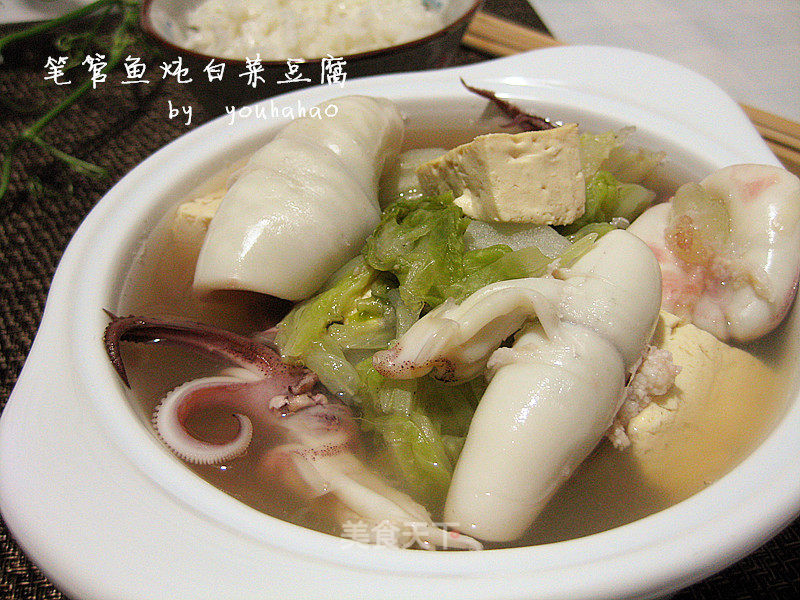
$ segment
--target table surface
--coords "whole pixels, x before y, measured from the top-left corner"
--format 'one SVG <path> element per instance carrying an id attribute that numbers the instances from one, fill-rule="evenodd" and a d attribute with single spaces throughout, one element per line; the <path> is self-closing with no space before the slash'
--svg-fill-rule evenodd
<path id="1" fill-rule="evenodd" d="M 131 86 L 113 85 L 113 75 L 108 84 L 99 87 L 50 125 L 45 135 L 63 150 L 107 168 L 108 176 L 99 178 L 76 174 L 33 146 L 23 147 L 14 162 L 10 190 L 0 205 L 0 407 L 4 407 L 29 350 L 42 315 L 49 284 L 62 253 L 84 216 L 112 185 L 155 150 L 213 116 L 206 113 L 186 87 L 167 81 L 143 90 Z M 713 599 L 800 598 L 800 521 L 796 522 L 762 548 L 720 573 L 673 596 L 676 600 Z M 0 71 L 0 100 L 15 99 L 18 108 L 29 109 L 53 103 L 55 87 L 44 82 L 43 68 L 47 55 L 54 54 L 49 37 L 38 43 L 29 42 L 7 50 Z M 3 525 L 0 529 L 0 597 L 7 599 L 61 599 L 65 598 L 22 553 Z M 484 10 L 529 26 L 545 29 L 526 0 L 486 0 Z M 31 115 L 12 110 L 4 101 L 0 106 L 0 148 L 5 149 L 31 120 Z M 188 127 L 184 120 L 167 118 L 169 100 L 176 106 L 193 106 L 193 121 Z M 457 64 L 481 61 L 491 57 L 462 48 L 456 58 Z"/>

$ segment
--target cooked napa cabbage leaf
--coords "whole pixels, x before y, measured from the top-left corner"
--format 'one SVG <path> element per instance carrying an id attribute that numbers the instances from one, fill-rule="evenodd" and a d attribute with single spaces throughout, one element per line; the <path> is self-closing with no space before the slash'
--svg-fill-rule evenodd
<path id="1" fill-rule="evenodd" d="M 307 355 L 312 344 L 326 335 L 331 324 L 337 322 L 342 322 L 347 318 L 358 314 L 355 302 L 366 295 L 379 273 L 367 265 L 361 257 L 357 257 L 339 271 L 339 277 L 327 285 L 326 289 L 309 299 L 297 304 L 277 326 L 276 343 L 285 358 L 300 359 Z"/>
<path id="2" fill-rule="evenodd" d="M 557 229 L 561 234 L 570 235 L 593 223 L 606 223 L 616 219 L 623 219 L 630 223 L 655 201 L 656 193 L 641 184 L 664 159 L 665 154 L 640 148 L 633 149 L 623 145 L 634 129 L 630 127 L 614 132 L 606 132 L 598 134 L 582 133 L 580 139 L 580 149 L 582 168 L 586 185 L 586 202 L 584 215 L 571 224 Z"/>
<path id="3" fill-rule="evenodd" d="M 438 508 L 448 489 L 454 466 L 462 447 L 476 406 L 484 390 L 484 384 L 479 380 L 455 386 L 441 383 L 429 377 L 407 380 L 384 379 L 372 366 L 371 359 L 366 359 L 356 367 L 366 385 L 360 397 L 363 428 L 372 432 L 382 443 L 393 467 L 409 491 L 429 506 Z"/>
<path id="4" fill-rule="evenodd" d="M 464 235 L 471 221 L 454 202 L 450 193 L 441 196 L 399 201 L 387 208 L 377 229 L 367 240 L 363 253 L 367 264 L 379 270 L 391 272 L 397 277 L 401 302 L 411 306 L 436 307 L 448 298 L 460 301 L 484 285 L 502 280 L 542 275 L 552 260 L 533 247 L 513 251 L 505 244 L 467 250 Z"/>
<path id="5" fill-rule="evenodd" d="M 614 175 L 607 171 L 599 170 L 586 182 L 586 202 L 584 215 L 571 224 L 558 228 L 562 234 L 572 234 L 587 225 L 595 223 L 608 223 L 615 219 L 624 219 L 629 223 L 633 221 L 652 204 L 656 196 L 654 192 L 638 184 L 620 182 Z"/>
<path id="6" fill-rule="evenodd" d="M 483 248 L 494 245 L 505 245 L 514 250 L 535 246 L 551 259 L 555 259 L 569 246 L 569 242 L 549 225 L 535 225 L 528 223 L 498 222 L 487 222 L 475 220 L 471 220 L 465 233 L 464 238 L 467 249 Z"/>
<path id="7" fill-rule="evenodd" d="M 603 170 L 611 174 L 619 181 L 625 183 L 640 183 L 664 160 L 665 152 L 656 152 L 641 148 L 632 148 L 624 144 L 636 128 L 626 127 L 619 130 L 599 133 L 582 133 L 580 137 L 580 152 L 582 168 L 585 180 L 589 182 L 599 171 Z"/>

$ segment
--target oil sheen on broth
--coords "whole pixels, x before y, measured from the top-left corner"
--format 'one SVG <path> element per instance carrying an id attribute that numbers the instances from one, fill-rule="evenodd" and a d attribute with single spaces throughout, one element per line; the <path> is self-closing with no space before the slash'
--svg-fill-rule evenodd
<path id="1" fill-rule="evenodd" d="M 625 524 L 667 508 L 699 491 L 735 467 L 768 433 L 785 407 L 785 385 L 781 382 L 777 390 L 755 390 L 749 402 L 739 403 L 735 397 L 719 398 L 703 411 L 696 411 L 689 425 L 669 429 L 659 443 L 658 464 L 643 467 L 630 450 L 616 451 L 605 438 L 551 501 L 526 535 L 513 546 L 554 542 L 592 534 Z M 127 275 L 117 314 L 139 314 L 155 316 L 174 316 L 211 323 L 246 335 L 256 334 L 275 324 L 291 308 L 289 303 L 246 292 L 217 293 L 201 299 L 190 293 L 195 257 L 175 255 L 169 229 L 174 209 L 166 214 L 147 240 Z M 223 365 L 191 352 L 152 344 L 145 347 L 127 344 L 125 350 L 135 406 L 142 421 L 149 424 L 155 406 L 168 391 L 190 379 L 206 375 Z M 304 508 L 278 489 L 266 489 L 251 476 L 257 469 L 258 447 L 271 442 L 256 435 L 253 440 L 254 450 L 223 465 L 186 465 L 208 482 L 251 507 L 284 520 L 327 532 L 331 525 L 309 515 Z M 495 127 L 484 123 L 478 127 L 450 128 L 443 132 L 410 128 L 414 147 L 453 147 Z M 236 422 L 230 415 L 205 414 L 187 425 L 196 435 L 209 441 L 224 431 L 233 436 Z M 777 367 L 782 345 L 782 327 L 756 346 L 747 349 Z M 652 185 L 663 193 L 688 178 L 688 170 L 672 164 L 666 175 Z M 220 186 L 235 167 L 229 167 L 199 188 L 201 194 Z M 383 473 L 379 456 L 372 461 Z"/>

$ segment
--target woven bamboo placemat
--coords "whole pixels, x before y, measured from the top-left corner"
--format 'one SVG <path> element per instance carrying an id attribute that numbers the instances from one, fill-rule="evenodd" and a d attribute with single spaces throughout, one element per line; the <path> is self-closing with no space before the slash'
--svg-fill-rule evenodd
<path id="1" fill-rule="evenodd" d="M 107 176 L 99 178 L 77 174 L 34 147 L 25 147 L 15 162 L 10 190 L 0 206 L 0 409 L 4 407 L 29 350 L 41 318 L 51 278 L 68 241 L 88 211 L 128 171 L 160 147 L 211 118 L 185 86 L 169 81 L 141 88 L 119 85 L 122 74 L 112 74 L 108 80 L 49 127 L 45 136 L 63 150 L 107 169 Z M 800 598 L 800 524 L 795 523 L 763 548 L 723 572 L 674 596 L 678 600 L 713 599 Z M 28 43 L 5 52 L 5 64 L 0 67 L 0 99 L 16 99 L 23 107 L 51 104 L 61 91 L 43 80 L 43 64 L 53 50 L 47 37 L 37 43 Z M 0 597 L 11 600 L 66 599 L 23 554 L 2 524 L 0 531 Z M 543 26 L 525 0 L 489 0 L 484 9 L 535 28 Z M 0 105 L 0 148 L 5 148 L 30 121 L 30 117 Z M 192 126 L 186 126 L 183 119 L 168 119 L 168 101 L 178 106 L 193 106 Z M 456 63 L 469 63 L 489 58 L 463 48 Z M 146 54 L 145 47 L 132 47 L 131 55 Z"/>

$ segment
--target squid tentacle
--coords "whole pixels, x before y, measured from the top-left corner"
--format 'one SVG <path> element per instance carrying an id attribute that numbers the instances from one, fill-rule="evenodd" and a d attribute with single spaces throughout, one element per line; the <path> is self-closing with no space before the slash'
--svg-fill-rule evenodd
<path id="1" fill-rule="evenodd" d="M 270 427 L 278 425 L 278 417 L 271 412 L 272 400 L 285 397 L 286 403 L 275 403 L 280 410 L 290 399 L 311 391 L 318 381 L 314 373 L 304 368 L 284 363 L 276 351 L 269 346 L 231 332 L 199 323 L 168 321 L 150 317 L 118 317 L 106 310 L 111 320 L 104 333 L 104 341 L 112 364 L 123 381 L 129 386 L 127 375 L 120 351 L 120 343 L 124 341 L 140 343 L 169 342 L 192 348 L 211 356 L 226 359 L 249 373 L 250 381 L 239 376 L 203 378 L 185 383 L 171 391 L 157 406 L 153 418 L 153 424 L 161 440 L 176 454 L 187 461 L 202 464 L 216 464 L 244 454 L 253 436 L 253 419 Z M 239 429 L 233 440 L 221 444 L 206 442 L 195 437 L 185 428 L 188 417 L 197 411 L 216 407 L 230 409 L 239 423 Z"/>
<path id="2" fill-rule="evenodd" d="M 264 343 L 224 330 L 199 323 L 188 321 L 167 321 L 151 317 L 130 316 L 126 317 L 119 317 L 105 309 L 111 320 L 104 333 L 104 342 L 113 366 L 126 386 L 130 386 L 120 351 L 120 341 L 126 341 L 142 343 L 171 342 L 195 349 L 212 356 L 225 359 L 254 373 L 262 376 L 283 374 L 293 377 L 300 375 L 310 376 L 311 372 L 304 368 L 284 363 L 276 351 Z"/>
<path id="3" fill-rule="evenodd" d="M 232 377 L 210 377 L 187 382 L 170 392 L 155 409 L 152 421 L 159 438 L 179 457 L 189 462 L 197 464 L 218 464 L 241 455 L 247 450 L 253 436 L 253 425 L 248 417 L 238 412 L 234 412 L 234 417 L 239 421 L 239 427 L 234 439 L 223 443 L 212 443 L 203 441 L 190 434 L 186 427 L 187 412 L 203 409 L 203 404 L 210 406 L 221 404 L 216 394 L 243 385 Z M 199 391 L 210 393 L 211 397 L 204 397 Z M 230 394 L 225 395 L 230 399 Z"/>
<path id="4" fill-rule="evenodd" d="M 180 458 L 193 463 L 214 464 L 226 461 L 244 453 L 250 445 L 256 424 L 278 434 L 279 444 L 268 449 L 259 461 L 258 475 L 271 483 L 278 482 L 300 499 L 329 503 L 343 527 L 351 519 L 374 524 L 389 523 L 395 527 L 413 526 L 414 536 L 409 541 L 425 548 L 441 547 L 479 549 L 481 544 L 467 536 L 437 527 L 424 507 L 405 494 L 390 487 L 357 456 L 360 450 L 359 429 L 350 408 L 320 393 L 316 374 L 305 368 L 283 363 L 278 353 L 266 345 L 210 326 L 185 322 L 169 322 L 153 318 L 131 317 L 120 318 L 108 313 L 112 320 L 103 337 L 110 359 L 123 381 L 128 382 L 120 351 L 121 341 L 145 343 L 163 341 L 185 345 L 210 355 L 227 359 L 240 367 L 235 375 L 207 377 L 184 383 L 168 393 L 154 412 L 153 423 L 159 438 Z M 239 426 L 234 438 L 219 444 L 196 439 L 187 428 L 189 416 L 207 409 L 224 409 L 232 412 Z"/>

